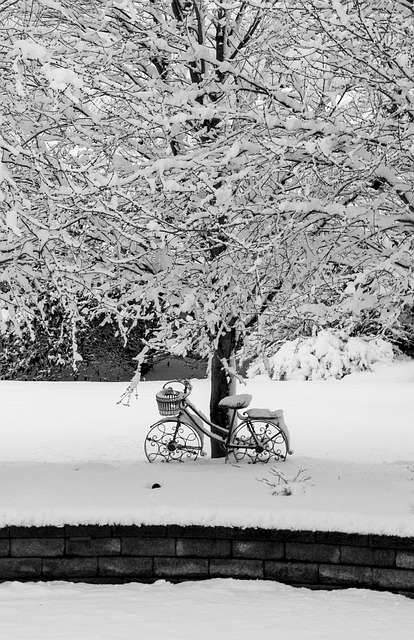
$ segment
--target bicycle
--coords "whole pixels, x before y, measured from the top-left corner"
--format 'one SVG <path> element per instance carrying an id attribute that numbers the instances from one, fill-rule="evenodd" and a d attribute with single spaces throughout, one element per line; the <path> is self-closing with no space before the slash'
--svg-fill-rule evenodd
<path id="1" fill-rule="evenodd" d="M 288 454 L 292 454 L 289 431 L 284 421 L 282 410 L 272 411 L 268 409 L 252 409 L 245 411 L 243 415 L 239 413 L 239 409 L 247 409 L 252 399 L 251 394 L 242 394 L 225 397 L 219 403 L 220 407 L 231 411 L 230 426 L 226 428 L 213 424 L 188 398 L 192 390 L 190 381 L 177 379 L 166 382 L 161 390 L 156 395 L 159 413 L 163 418 L 150 427 L 144 443 L 144 450 L 149 463 L 158 459 L 165 462 L 193 459 L 206 455 L 203 449 L 204 443 L 204 436 L 222 443 L 226 452 L 226 461 L 255 463 L 259 462 L 266 463 L 270 460 L 285 461 Z M 174 389 L 171 385 L 178 383 L 183 386 L 183 390 Z M 211 432 L 211 428 L 217 430 L 219 434 Z"/>

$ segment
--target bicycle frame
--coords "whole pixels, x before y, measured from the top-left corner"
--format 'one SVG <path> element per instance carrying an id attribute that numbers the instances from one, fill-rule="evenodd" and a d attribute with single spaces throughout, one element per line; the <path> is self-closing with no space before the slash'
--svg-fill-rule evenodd
<path id="1" fill-rule="evenodd" d="M 279 417 L 283 422 L 283 412 L 269 412 L 269 410 L 251 410 L 242 415 L 237 411 L 250 405 L 251 395 L 226 398 L 221 407 L 231 413 L 230 424 L 224 427 L 209 420 L 188 398 L 193 387 L 188 380 L 181 381 L 176 379 L 166 383 L 157 395 L 157 401 L 160 413 L 164 418 L 151 426 L 144 443 L 145 454 L 150 462 L 158 458 L 164 461 L 175 460 L 182 461 L 186 458 L 195 458 L 205 455 L 203 451 L 203 442 L 204 436 L 223 445 L 226 452 L 226 462 L 230 455 L 237 462 L 245 460 L 249 463 L 266 462 L 271 459 L 285 460 L 289 450 L 289 434 L 279 424 Z M 184 386 L 184 392 L 179 392 L 170 387 L 175 382 Z"/>
<path id="2" fill-rule="evenodd" d="M 178 421 L 181 415 L 185 416 L 196 430 L 204 435 L 221 443 L 226 444 L 233 428 L 237 417 L 237 410 L 233 410 L 233 414 L 229 428 L 222 427 L 213 423 L 198 409 L 186 398 L 183 402 L 183 404 L 178 415 Z M 207 424 L 211 427 L 221 432 L 224 436 L 214 433 L 203 425 Z M 193 415 L 187 410 L 190 409 L 194 414 L 200 418 L 201 423 L 195 420 Z"/>

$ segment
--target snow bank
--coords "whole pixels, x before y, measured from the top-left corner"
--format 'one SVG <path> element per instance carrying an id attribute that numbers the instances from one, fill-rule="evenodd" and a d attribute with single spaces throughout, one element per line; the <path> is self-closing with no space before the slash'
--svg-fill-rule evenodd
<path id="1" fill-rule="evenodd" d="M 115 404 L 125 389 L 125 383 L 49 382 L 0 382 L 0 525 L 91 524 L 162 524 L 166 523 L 296 529 L 313 529 L 414 536 L 414 393 L 414 360 L 383 366 L 375 373 L 355 373 L 341 380 L 280 382 L 254 378 L 237 391 L 252 394 L 252 407 L 284 410 L 295 454 L 276 466 L 294 489 L 290 494 L 276 495 L 261 479 L 275 480 L 270 465 L 232 465 L 208 457 L 182 464 L 149 464 L 144 457 L 143 443 L 150 425 L 159 419 L 155 397 L 163 382 L 141 382 L 138 388 L 139 398 L 128 407 Z M 207 414 L 210 388 L 208 380 L 193 380 L 192 401 Z M 298 484 L 294 482 L 301 469 L 307 470 L 298 477 L 310 476 L 309 481 Z M 155 482 L 161 486 L 155 491 L 150 489 Z"/>

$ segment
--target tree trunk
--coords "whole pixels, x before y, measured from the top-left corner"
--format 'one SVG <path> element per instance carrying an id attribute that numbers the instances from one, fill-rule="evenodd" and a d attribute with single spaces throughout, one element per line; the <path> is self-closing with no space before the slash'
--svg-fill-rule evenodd
<path id="1" fill-rule="evenodd" d="M 230 418 L 229 411 L 220 409 L 218 405 L 221 399 L 236 392 L 235 387 L 236 382 L 235 378 L 228 375 L 223 367 L 221 360 L 225 358 L 229 365 L 234 366 L 234 354 L 236 337 L 234 328 L 220 337 L 217 347 L 213 355 L 211 366 L 211 385 L 210 408 L 210 419 L 213 423 L 223 427 L 228 427 Z M 211 454 L 212 458 L 219 458 L 225 456 L 225 448 L 218 442 L 212 439 L 211 444 Z M 213 433 L 221 434 L 213 429 Z"/>

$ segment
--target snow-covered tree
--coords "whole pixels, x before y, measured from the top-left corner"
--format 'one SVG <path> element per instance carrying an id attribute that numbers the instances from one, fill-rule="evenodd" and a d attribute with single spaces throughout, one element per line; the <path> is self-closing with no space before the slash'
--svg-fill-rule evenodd
<path id="1" fill-rule="evenodd" d="M 414 42 L 414 9 L 409 1 L 315 0 L 237 0 L 232 3 L 203 0 L 73 0 L 20 0 L 3 4 L 0 31 L 1 203 L 2 317 L 19 324 L 42 311 L 43 291 L 52 288 L 69 311 L 74 325 L 85 320 L 82 308 L 112 315 L 124 334 L 139 321 L 158 321 L 148 343 L 181 354 L 189 350 L 212 355 L 211 418 L 220 425 L 226 418 L 218 412 L 218 401 L 230 391 L 236 349 L 259 349 L 270 324 L 277 328 L 308 318 L 333 324 L 375 313 L 377 324 L 391 325 L 403 306 L 412 306 L 412 226 L 414 214 L 412 159 L 414 146 L 412 46 Z"/>

